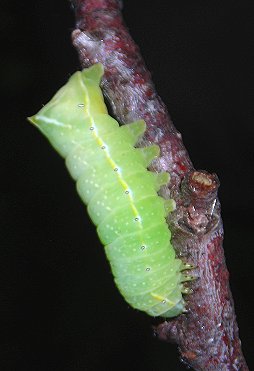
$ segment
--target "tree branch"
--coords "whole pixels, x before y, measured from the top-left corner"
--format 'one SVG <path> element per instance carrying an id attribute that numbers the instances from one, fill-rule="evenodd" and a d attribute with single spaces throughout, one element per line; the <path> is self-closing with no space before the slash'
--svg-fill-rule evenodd
<path id="1" fill-rule="evenodd" d="M 234 305 L 229 286 L 229 276 L 225 262 L 223 248 L 223 230 L 217 193 L 219 182 L 216 175 L 194 169 L 182 141 L 181 135 L 174 126 L 165 106 L 156 92 L 149 73 L 140 54 L 139 49 L 130 36 L 121 16 L 121 3 L 116 0 L 72 0 L 76 16 L 76 27 L 72 35 L 74 45 L 78 51 L 82 67 L 86 67 L 97 62 L 102 62 L 105 68 L 105 73 L 102 83 L 103 93 L 109 102 L 115 117 L 123 124 L 142 118 L 146 121 L 147 131 L 140 145 L 157 144 L 161 147 L 161 157 L 151 166 L 153 171 L 168 171 L 171 175 L 171 183 L 160 191 L 164 198 L 175 198 L 177 206 L 175 212 L 170 215 L 168 222 L 173 233 L 173 245 L 179 257 L 195 266 L 191 273 L 197 280 L 191 285 L 193 293 L 185 296 L 187 312 L 171 320 L 163 322 L 154 329 L 159 339 L 177 342 L 182 360 L 196 370 L 248 370 L 242 352 L 234 310 Z"/>

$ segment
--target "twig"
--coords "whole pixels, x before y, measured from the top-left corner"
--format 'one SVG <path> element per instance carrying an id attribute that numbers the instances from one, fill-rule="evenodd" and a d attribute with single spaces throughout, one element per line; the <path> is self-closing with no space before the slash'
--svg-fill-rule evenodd
<path id="1" fill-rule="evenodd" d="M 217 193 L 219 182 L 216 175 L 194 169 L 182 141 L 180 133 L 175 129 L 165 106 L 155 91 L 151 78 L 138 49 L 123 22 L 121 14 L 121 3 L 116 0 L 72 0 L 76 16 L 76 27 L 72 35 L 74 45 L 78 51 L 82 67 L 86 67 L 97 62 L 102 62 L 105 68 L 105 73 L 102 85 L 103 91 L 110 104 L 114 115 L 123 125 L 141 117 L 146 121 L 147 131 L 140 144 L 145 145 L 156 142 L 161 148 L 161 157 L 153 163 L 152 170 L 157 171 L 168 171 L 171 175 L 170 186 L 160 191 L 165 198 L 174 198 L 177 204 L 176 211 L 170 215 L 168 222 L 173 233 L 173 245 L 179 257 L 197 267 L 190 272 L 198 279 L 191 285 L 193 293 L 185 297 L 187 312 L 172 320 L 163 322 L 154 329 L 159 339 L 176 342 L 184 362 L 196 370 L 248 370 L 242 352 L 230 289 L 222 244 L 223 240 L 223 230 Z"/>

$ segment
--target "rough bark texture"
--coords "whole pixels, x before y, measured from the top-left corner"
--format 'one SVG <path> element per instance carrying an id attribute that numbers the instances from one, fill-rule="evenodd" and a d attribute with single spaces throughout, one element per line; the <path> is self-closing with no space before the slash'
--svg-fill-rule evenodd
<path id="1" fill-rule="evenodd" d="M 225 262 L 223 248 L 223 230 L 217 193 L 219 182 L 216 175 L 194 169 L 182 141 L 180 133 L 175 129 L 165 106 L 155 91 L 151 78 L 138 49 L 124 25 L 121 14 L 121 3 L 116 0 L 72 0 L 76 16 L 76 27 L 72 35 L 74 45 L 78 51 L 82 67 L 86 67 L 97 62 L 102 62 L 105 68 L 105 73 L 102 88 L 116 118 L 123 124 L 142 118 L 146 121 L 147 131 L 140 144 L 145 145 L 156 143 L 161 147 L 161 157 L 153 163 L 152 170 L 157 171 L 168 171 L 171 175 L 171 183 L 160 192 L 166 198 L 175 198 L 177 205 L 175 212 L 171 214 L 168 221 L 173 234 L 173 244 L 179 257 L 196 267 L 187 273 L 198 278 L 190 285 L 192 293 L 185 296 L 187 312 L 174 319 L 163 322 L 155 328 L 155 332 L 160 339 L 177 343 L 183 361 L 196 370 L 248 370 L 242 352 L 229 284 L 229 276 Z"/>

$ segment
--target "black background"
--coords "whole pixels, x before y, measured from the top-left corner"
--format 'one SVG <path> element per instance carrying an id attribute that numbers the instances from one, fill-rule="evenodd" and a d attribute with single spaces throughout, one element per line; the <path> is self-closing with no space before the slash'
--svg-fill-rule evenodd
<path id="1" fill-rule="evenodd" d="M 74 15 L 67 0 L 39 1 L 1 1 L 1 8 L 1 100 L 1 151 L 1 180 L 1 252 L 2 258 L 1 303 L 1 370 L 51 371 L 78 370 L 138 370 L 173 371 L 186 369 L 178 361 L 176 346 L 159 342 L 152 334 L 153 319 L 128 307 L 115 287 L 100 243 L 61 159 L 36 129 L 29 125 L 25 118 L 39 110 L 74 71 L 80 68 L 76 52 L 70 43 L 70 34 L 74 26 Z M 140 47 L 159 93 L 167 105 L 177 128 L 182 134 L 195 167 L 218 173 L 221 183 L 219 192 L 225 229 L 225 252 L 244 352 L 250 367 L 253 360 L 253 307 L 251 303 L 253 295 L 253 222 L 252 217 L 253 201 L 253 95 L 251 91 L 252 64 L 251 53 L 253 41 L 250 36 L 253 16 L 250 1 L 210 1 L 198 0 L 187 2 L 177 1 L 149 3 L 145 0 L 125 1 L 124 17 L 133 37 Z"/>

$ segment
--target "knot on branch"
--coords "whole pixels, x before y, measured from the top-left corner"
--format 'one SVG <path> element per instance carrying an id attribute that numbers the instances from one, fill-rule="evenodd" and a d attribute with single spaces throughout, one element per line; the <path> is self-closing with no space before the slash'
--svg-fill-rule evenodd
<path id="1" fill-rule="evenodd" d="M 182 202 L 181 203 L 181 216 L 179 219 L 178 223 L 181 227 L 183 229 L 196 234 L 204 234 L 211 230 L 216 226 L 219 219 L 218 214 L 219 203 L 217 199 L 217 193 L 219 185 L 219 181 L 216 174 L 211 174 L 203 170 L 195 170 L 188 173 L 184 178 L 181 185 Z"/>
<path id="2" fill-rule="evenodd" d="M 103 38 L 101 34 L 100 36 L 98 31 L 88 32 L 84 32 L 79 29 L 75 29 L 72 33 L 72 37 L 73 45 L 77 48 L 79 49 L 80 57 L 82 60 L 82 67 L 86 67 L 90 65 L 91 63 L 90 59 L 86 55 L 92 56 L 92 64 L 98 62 L 98 55 L 99 57 L 102 51 L 102 45 L 101 41 Z"/>

